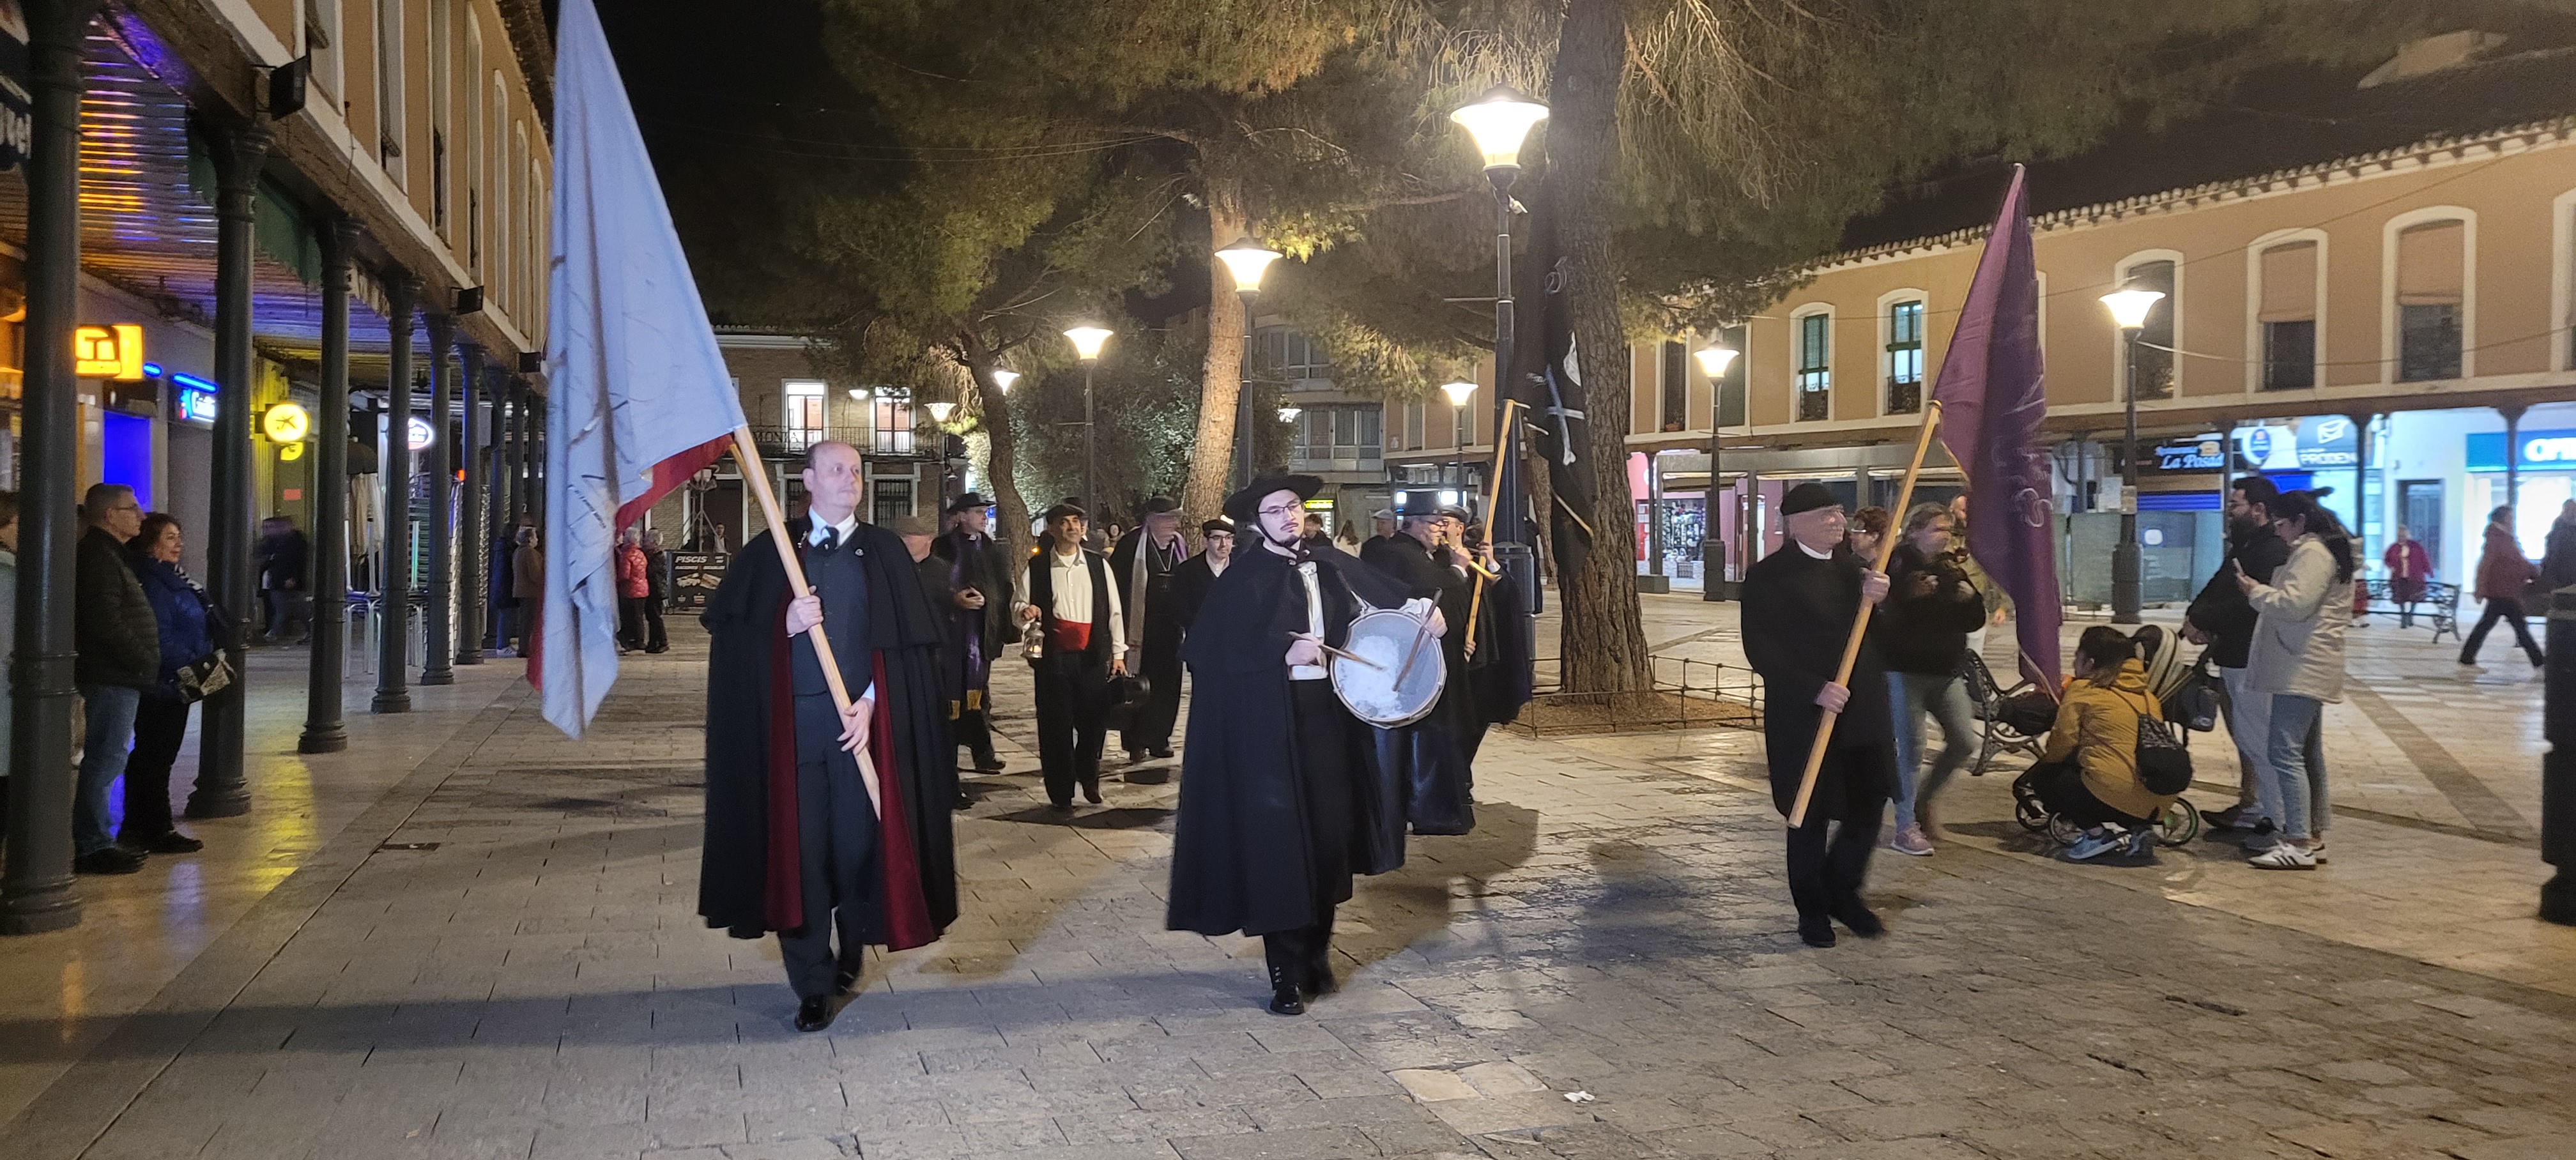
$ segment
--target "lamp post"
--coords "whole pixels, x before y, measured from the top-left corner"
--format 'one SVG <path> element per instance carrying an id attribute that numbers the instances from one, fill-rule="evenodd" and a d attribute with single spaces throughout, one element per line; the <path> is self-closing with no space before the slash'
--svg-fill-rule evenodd
<path id="1" fill-rule="evenodd" d="M 2142 595 L 2142 558 L 2138 541 L 2136 487 L 2138 472 L 2137 441 L 2137 397 L 2133 353 L 2149 312 L 2165 294 L 2133 285 L 2101 297 L 2123 335 L 2121 375 L 2125 382 L 2124 394 L 2123 483 L 2120 505 L 2120 534 L 2112 556 L 2112 599 L 2114 624 L 2139 624 Z"/>
<path id="2" fill-rule="evenodd" d="M 1019 372 L 1001 368 L 996 368 L 989 373 L 998 390 L 1006 397 L 1012 386 L 1021 376 Z"/>
<path id="3" fill-rule="evenodd" d="M 1254 308 L 1262 278 L 1270 264 L 1282 255 L 1245 235 L 1215 252 L 1215 256 L 1228 268 L 1240 297 L 1243 314 L 1243 347 L 1238 361 L 1240 372 L 1236 426 L 1235 487 L 1247 486 L 1254 476 L 1251 397 Z"/>
<path id="4" fill-rule="evenodd" d="M 1105 343 L 1115 332 L 1096 326 L 1085 325 L 1066 330 L 1064 334 L 1074 344 L 1077 354 L 1085 368 L 1084 405 L 1085 449 L 1083 488 L 1084 502 L 1098 509 L 1100 501 L 1094 490 L 1096 478 L 1096 442 L 1095 438 L 1093 376 L 1097 360 Z"/>
<path id="5" fill-rule="evenodd" d="M 1485 174 L 1495 194 L 1497 228 L 1494 363 L 1496 369 L 1497 451 L 1503 453 L 1504 433 L 1499 410 L 1508 397 L 1515 339 L 1515 308 L 1511 272 L 1511 215 L 1514 203 L 1509 191 L 1520 170 L 1519 153 L 1529 131 L 1548 116 L 1548 109 L 1507 85 L 1497 85 L 1452 113 L 1450 118 L 1468 131 L 1482 156 Z M 1519 496 L 1497 496 L 1501 511 L 1487 513 L 1488 538 L 1501 568 L 1513 579 L 1524 600 L 1524 614 L 1535 615 L 1539 606 L 1535 561 L 1529 545 L 1521 541 Z"/>
<path id="6" fill-rule="evenodd" d="M 937 495 L 939 510 L 944 511 L 949 495 L 949 484 L 956 460 L 950 453 L 953 441 L 958 438 L 947 432 L 944 426 L 956 411 L 959 404 L 943 401 L 926 404 L 934 424 L 939 428 L 940 475 Z"/>
<path id="7" fill-rule="evenodd" d="M 1465 412 L 1478 386 L 1473 381 L 1454 381 L 1442 385 L 1441 390 L 1453 405 L 1455 462 L 1453 474 L 1463 500 L 1466 491 L 1465 456 L 1468 439 L 1468 430 Z"/>
<path id="8" fill-rule="evenodd" d="M 1724 540 L 1719 498 L 1724 486 L 1720 469 L 1723 432 L 1723 378 L 1740 352 L 1713 338 L 1709 344 L 1694 352 L 1694 356 L 1712 387 L 1712 418 L 1709 448 L 1710 466 L 1704 501 L 1703 572 L 1703 598 L 1707 601 L 1724 600 L 1729 559 Z"/>

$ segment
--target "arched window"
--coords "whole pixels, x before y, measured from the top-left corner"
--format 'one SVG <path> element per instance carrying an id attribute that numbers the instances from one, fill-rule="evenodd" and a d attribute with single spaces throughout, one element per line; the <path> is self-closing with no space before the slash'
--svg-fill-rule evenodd
<path id="1" fill-rule="evenodd" d="M 1878 364 L 1884 385 L 1883 415 L 1919 414 L 1922 405 L 1925 365 L 1926 322 L 1925 309 L 1926 295 L 1918 289 L 1901 289 L 1881 296 L 1878 305 L 1878 323 L 1881 352 Z"/>
<path id="2" fill-rule="evenodd" d="M 2428 220 L 2394 223 L 2391 242 L 2394 258 L 2392 310 L 2396 382 L 2445 380 L 2465 377 L 2464 350 L 2468 317 L 2468 274 L 2470 223 L 2463 217 L 2434 217 Z"/>
<path id="3" fill-rule="evenodd" d="M 462 119 L 465 128 L 463 219 L 465 234 L 465 260 L 468 271 L 478 277 L 482 274 L 482 239 L 484 152 L 486 137 L 483 129 L 484 101 L 478 78 L 483 75 L 481 64 L 482 45 L 478 22 L 468 7 L 466 23 L 464 75 L 465 110 Z"/>
<path id="4" fill-rule="evenodd" d="M 1799 307 L 1791 316 L 1791 336 L 1793 361 L 1793 421 L 1823 421 L 1831 418 L 1832 360 L 1832 307 L 1827 303 Z"/>
<path id="5" fill-rule="evenodd" d="M 376 105 L 380 164 L 399 188 L 407 188 L 407 167 L 403 159 L 407 125 L 404 103 L 403 34 L 404 0 L 376 0 Z"/>
<path id="6" fill-rule="evenodd" d="M 2261 390 L 2296 390 L 2316 387 L 2321 347 L 2325 236 L 2318 231 L 2306 230 L 2265 236 L 2248 248 L 2251 255 L 2249 301 L 2253 303 L 2252 338 L 2258 361 L 2253 369 L 2254 386 Z"/>
<path id="7" fill-rule="evenodd" d="M 429 98 L 432 200 L 432 227 L 443 239 L 451 236 L 451 159 L 450 155 L 454 22 L 451 0 L 429 0 L 428 13 Z"/>
<path id="8" fill-rule="evenodd" d="M 2165 295 L 2153 305 L 2134 343 L 2125 342 L 2115 332 L 2114 341 L 2127 352 L 2119 385 L 2140 401 L 2172 398 L 2175 391 L 2180 285 L 2180 255 L 2170 251 L 2150 251 L 2131 256 L 2120 265 L 2115 282 L 2122 286 L 2156 291 Z"/>
<path id="9" fill-rule="evenodd" d="M 2552 351 L 2551 366 L 2561 370 L 2576 369 L 2576 190 L 2571 190 L 2553 199 L 2553 241 L 2552 246 L 2553 288 L 2551 325 L 2556 331 L 2550 344 Z"/>

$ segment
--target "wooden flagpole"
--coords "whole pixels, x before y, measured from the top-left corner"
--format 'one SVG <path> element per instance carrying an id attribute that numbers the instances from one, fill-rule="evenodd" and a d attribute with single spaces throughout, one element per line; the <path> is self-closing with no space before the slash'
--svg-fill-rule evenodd
<path id="1" fill-rule="evenodd" d="M 1884 574 L 1900 538 L 1903 513 L 1907 510 L 1927 451 L 1939 423 L 1942 408 L 1938 399 L 1926 399 L 1924 419 L 1887 533 L 1882 537 L 1873 569 Z M 1839 713 L 1830 709 L 1821 713 L 1819 725 L 1788 820 L 1792 829 L 1802 825 Z M 1856 615 L 1833 684 L 1847 690 L 1874 606 L 1864 599 Z"/>
<path id="2" fill-rule="evenodd" d="M 789 539 L 786 522 L 747 426 L 735 429 L 733 449 L 747 484 L 751 487 L 772 531 L 773 541 L 795 596 L 800 599 L 812 593 L 798 556 Z M 809 630 L 807 635 L 814 649 L 836 709 L 845 719 L 853 704 L 826 633 Z M 879 776 L 864 745 L 854 756 L 871 805 L 883 817 Z"/>
<path id="3" fill-rule="evenodd" d="M 1492 465 L 1489 469 L 1489 483 L 1484 510 L 1487 523 L 1487 545 L 1494 544 L 1496 531 L 1492 525 L 1493 513 L 1499 494 L 1500 470 L 1505 444 L 1500 435 L 1514 419 L 1514 411 L 1523 405 L 1518 399 L 1506 399 L 1500 421 L 1494 434 L 1495 442 Z M 1482 567 L 1475 565 L 1470 555 L 1470 565 L 1474 575 L 1468 623 L 1465 630 L 1464 645 L 1465 655 L 1472 656 L 1476 641 L 1475 630 L 1488 577 Z"/>

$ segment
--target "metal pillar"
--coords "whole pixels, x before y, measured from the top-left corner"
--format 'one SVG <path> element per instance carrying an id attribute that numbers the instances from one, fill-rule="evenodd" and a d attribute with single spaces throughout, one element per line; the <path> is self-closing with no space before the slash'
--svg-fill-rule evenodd
<path id="1" fill-rule="evenodd" d="M 2121 483 L 2119 540 L 2114 545 L 2112 559 L 2112 624 L 2133 625 L 2141 623 L 2142 593 L 2142 557 L 2138 542 L 2136 487 L 2139 471 L 2137 451 L 2137 407 L 2134 351 L 2140 332 L 2138 328 L 2123 328 L 2123 361 L 2120 369 L 2124 383 L 2125 420 Z"/>
<path id="2" fill-rule="evenodd" d="M 505 612 L 507 593 L 492 593 L 507 565 L 515 523 L 511 503 L 508 454 L 512 443 L 511 411 L 512 397 L 508 379 L 495 364 L 484 367 L 485 387 L 491 410 L 486 487 L 490 496 L 487 508 L 490 530 L 486 533 L 487 566 L 484 583 L 487 597 L 493 600 L 486 623 L 490 647 L 497 650 L 509 644 Z"/>
<path id="3" fill-rule="evenodd" d="M 238 657 L 252 620 L 256 586 L 252 568 L 254 467 L 252 463 L 253 353 L 251 344 L 255 194 L 268 145 L 267 134 L 253 128 L 209 133 L 216 152 L 217 193 L 216 316 L 214 361 L 218 391 L 212 454 L 212 489 L 208 534 L 208 595 L 232 623 L 215 643 Z M 246 666 L 227 688 L 203 702 L 199 773 L 184 813 L 191 818 L 233 817 L 248 812 L 250 797 L 244 776 L 245 698 L 249 680 Z"/>
<path id="4" fill-rule="evenodd" d="M 1239 360 L 1239 375 L 1236 423 L 1237 433 L 1234 489 L 1248 487 L 1257 474 L 1254 443 L 1252 395 L 1255 340 L 1254 313 L 1257 291 L 1239 290 L 1238 295 L 1243 314 L 1242 354 Z"/>
<path id="5" fill-rule="evenodd" d="M 321 389 L 314 439 L 316 507 L 313 535 L 312 593 L 314 602 L 310 638 L 307 722 L 298 743 L 299 752 L 313 754 L 345 751 L 349 741 L 343 721 L 349 546 L 349 389 L 348 366 L 350 262 L 359 235 L 356 223 L 342 218 L 322 233 Z"/>
<path id="6" fill-rule="evenodd" d="M 1088 359 L 1084 361 L 1085 371 L 1084 398 L 1084 452 L 1083 503 L 1088 504 L 1093 520 L 1103 519 L 1104 506 L 1096 488 L 1096 435 L 1093 381 L 1096 359 Z"/>
<path id="7" fill-rule="evenodd" d="M 1703 601 L 1714 602 L 1726 600 L 1732 591 L 1728 586 L 1726 545 L 1723 518 L 1720 508 L 1723 480 L 1721 465 L 1723 430 L 1723 376 L 1710 379 L 1712 391 L 1712 421 L 1709 448 L 1710 464 L 1707 484 L 1704 489 L 1704 529 L 1702 549 Z"/>
<path id="8" fill-rule="evenodd" d="M 1494 427 L 1498 459 L 1519 447 L 1518 431 L 1504 429 L 1505 407 L 1511 398 L 1516 336 L 1516 303 L 1513 286 L 1511 221 L 1514 204 L 1510 191 L 1520 171 L 1516 165 L 1490 166 L 1484 171 L 1494 194 L 1496 210 L 1496 296 L 1494 354 Z M 1534 618 L 1541 609 L 1540 579 L 1532 545 L 1523 540 L 1531 533 L 1522 525 L 1527 503 L 1518 493 L 1497 498 L 1497 511 L 1486 513 L 1487 535 L 1499 569 L 1511 578 L 1521 596 L 1524 618 Z M 1524 619 L 1522 632 L 1534 632 L 1533 621 Z"/>
<path id="9" fill-rule="evenodd" d="M 78 413 L 71 355 L 78 312 L 80 110 L 85 87 L 80 68 L 82 40 L 95 3 L 33 0 L 24 9 L 31 35 L 32 131 L 27 154 L 28 220 L 21 439 L 23 462 L 11 687 L 6 865 L 0 876 L 0 934 L 31 934 L 73 927 L 81 920 L 81 903 L 73 888 L 70 805 L 74 794 L 72 752 L 74 539 L 78 533 L 74 490 Z"/>
<path id="10" fill-rule="evenodd" d="M 454 540 L 462 555 L 457 564 L 458 622 L 455 628 L 454 666 L 483 664 L 484 612 L 487 591 L 482 512 L 486 472 L 481 461 L 484 449 L 477 406 L 489 394 L 477 384 L 481 360 L 479 347 L 469 341 L 459 344 L 457 376 L 461 405 L 456 463 L 464 472 L 458 504 L 458 524 Z"/>
<path id="11" fill-rule="evenodd" d="M 2501 505 L 2516 508 L 2515 519 L 2519 522 L 2518 501 L 2519 497 L 2518 472 L 2520 458 L 2519 421 L 2527 409 L 2519 403 L 2496 407 L 2506 421 L 2506 489 Z"/>
<path id="12" fill-rule="evenodd" d="M 424 324 L 429 338 L 430 412 L 431 445 L 427 450 L 428 496 L 428 575 L 423 664 L 419 683 L 425 686 L 452 685 L 453 642 L 451 608 L 454 591 L 455 550 L 453 441 L 449 416 L 453 407 L 454 373 L 450 360 L 454 334 L 454 318 L 444 313 L 428 313 Z"/>
<path id="13" fill-rule="evenodd" d="M 408 436 L 411 413 L 413 328 L 419 280 L 400 272 L 384 281 L 388 313 L 389 356 L 382 461 L 384 543 L 380 604 L 378 686 L 369 708 L 379 714 L 408 712 L 411 707 L 406 671 L 413 545 L 410 524 L 410 493 L 414 476 Z"/>
<path id="14" fill-rule="evenodd" d="M 2557 870 L 2540 889 L 2539 916 L 2560 925 L 2576 925 L 2576 586 L 2552 592 L 2545 624 L 2546 641 L 2544 735 L 2550 747 L 2541 760 L 2541 857 Z"/>

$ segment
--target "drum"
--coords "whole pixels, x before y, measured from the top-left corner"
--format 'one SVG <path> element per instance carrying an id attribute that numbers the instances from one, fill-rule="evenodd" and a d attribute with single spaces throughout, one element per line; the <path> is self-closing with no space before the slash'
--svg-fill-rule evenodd
<path id="1" fill-rule="evenodd" d="M 1328 669 L 1336 694 L 1360 721 L 1374 726 L 1391 728 L 1411 724 L 1429 714 L 1441 697 L 1446 675 L 1440 639 L 1424 631 L 1424 622 L 1397 610 L 1371 610 L 1354 619 L 1342 650 L 1356 658 L 1331 656 Z M 1409 652 L 1414 654 L 1409 670 L 1405 663 Z"/>

